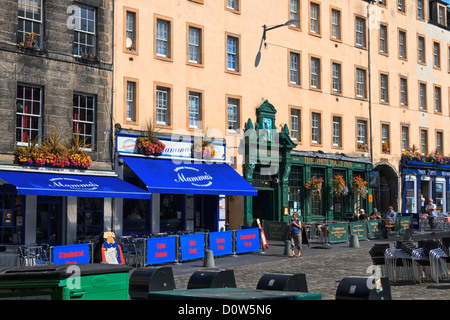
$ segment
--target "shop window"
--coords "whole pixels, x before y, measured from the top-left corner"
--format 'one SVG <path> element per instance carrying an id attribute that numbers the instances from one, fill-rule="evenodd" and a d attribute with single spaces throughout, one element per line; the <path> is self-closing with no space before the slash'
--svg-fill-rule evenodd
<path id="1" fill-rule="evenodd" d="M 322 184 L 322 189 L 320 193 L 322 197 L 317 197 L 311 198 L 311 215 L 314 216 L 320 216 L 324 215 L 324 200 L 326 196 L 324 191 L 324 187 L 325 183 Z M 322 178 L 325 182 L 325 169 L 321 168 L 311 168 L 311 177 L 315 176 L 317 178 Z"/>
<path id="2" fill-rule="evenodd" d="M 288 200 L 289 214 L 291 215 L 295 212 L 301 213 L 302 205 L 302 201 L 303 197 L 301 197 L 301 191 L 304 186 L 303 179 L 302 167 L 298 166 L 292 166 L 289 177 L 288 194 Z"/>
<path id="3" fill-rule="evenodd" d="M 176 231 L 183 230 L 182 220 L 184 213 L 184 195 L 172 194 L 160 194 L 160 232 L 171 232 Z"/>
<path id="4" fill-rule="evenodd" d="M 82 240 L 96 238 L 101 235 L 103 231 L 104 211 L 104 198 L 88 198 L 78 197 L 77 200 L 77 240 Z"/>
<path id="5" fill-rule="evenodd" d="M 123 228 L 125 234 L 139 234 L 148 232 L 148 201 L 141 199 L 123 199 Z"/>
<path id="6" fill-rule="evenodd" d="M 344 219 L 345 209 L 345 202 L 344 200 L 345 196 L 334 196 L 333 194 L 333 209 L 334 219 L 337 220 L 342 220 Z M 346 172 L 343 170 L 333 170 L 333 177 L 340 176 L 342 176 L 345 182 Z"/>
<path id="7" fill-rule="evenodd" d="M 5 244 L 19 244 L 24 243 L 24 235 L 23 231 L 24 221 L 24 209 L 25 197 L 23 196 L 11 193 L 0 193 L 0 243 Z"/>

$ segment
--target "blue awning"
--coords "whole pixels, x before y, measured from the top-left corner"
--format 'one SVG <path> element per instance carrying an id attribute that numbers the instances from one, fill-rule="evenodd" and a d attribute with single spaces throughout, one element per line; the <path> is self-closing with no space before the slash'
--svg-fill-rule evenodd
<path id="1" fill-rule="evenodd" d="M 134 157 L 122 157 L 125 162 L 147 186 L 148 190 L 153 193 L 203 194 L 216 195 L 232 195 L 257 196 L 257 190 L 252 186 L 228 164 L 208 163 L 179 163 L 169 160 L 150 159 Z"/>
<path id="2" fill-rule="evenodd" d="M 0 179 L 16 187 L 19 194 L 26 195 L 66 196 L 85 197 L 120 198 L 145 199 L 150 199 L 151 195 L 149 192 L 126 182 L 116 177 L 110 176 L 79 175 L 67 174 L 38 173 L 22 171 L 0 171 Z"/>

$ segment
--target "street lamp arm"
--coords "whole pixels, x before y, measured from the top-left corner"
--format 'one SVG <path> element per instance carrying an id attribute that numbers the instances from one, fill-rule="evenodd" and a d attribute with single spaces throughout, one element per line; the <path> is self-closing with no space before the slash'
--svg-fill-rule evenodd
<path id="1" fill-rule="evenodd" d="M 280 27 L 287 26 L 296 22 L 298 22 L 301 20 L 297 19 L 292 19 L 282 24 L 276 25 L 271 27 L 267 27 L 266 25 L 261 26 L 263 27 L 263 34 L 262 36 L 260 45 L 259 50 L 255 59 L 255 66 L 256 68 L 259 64 L 261 55 L 261 48 L 266 39 L 266 32 Z"/>

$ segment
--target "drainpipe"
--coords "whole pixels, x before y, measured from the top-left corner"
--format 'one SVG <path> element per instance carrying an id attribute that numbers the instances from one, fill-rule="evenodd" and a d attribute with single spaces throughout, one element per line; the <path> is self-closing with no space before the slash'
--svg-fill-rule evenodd
<path id="1" fill-rule="evenodd" d="M 372 96 L 371 73 L 371 40 L 370 33 L 371 35 L 370 16 L 370 9 L 374 2 L 374 0 L 368 0 L 367 12 L 368 30 L 368 92 L 369 114 L 369 130 L 370 152 L 370 158 L 372 165 L 374 160 L 373 155 L 373 139 L 372 118 Z"/>

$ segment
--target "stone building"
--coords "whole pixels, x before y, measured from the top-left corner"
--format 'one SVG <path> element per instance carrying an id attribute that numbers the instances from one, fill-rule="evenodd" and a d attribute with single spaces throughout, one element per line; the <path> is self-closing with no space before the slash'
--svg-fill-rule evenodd
<path id="1" fill-rule="evenodd" d="M 113 2 L 98 0 L 4 0 L 0 9 L 0 118 L 2 136 L 0 143 L 0 243 L 13 244 L 33 243 L 64 244 L 97 236 L 103 231 L 110 229 L 114 198 L 118 195 L 110 192 L 106 193 L 103 179 L 117 179 L 112 169 L 112 106 L 113 48 Z M 18 157 L 17 150 L 23 150 L 28 153 Z M 74 156 L 76 149 L 80 151 L 78 161 Z M 72 141 L 79 142 L 79 150 L 73 145 Z M 28 148 L 35 147 L 33 155 Z"/>
<path id="2" fill-rule="evenodd" d="M 421 189 L 432 197 L 438 189 L 442 204 L 450 200 L 443 188 L 450 190 L 448 179 L 436 187 L 433 173 L 406 171 L 404 154 L 414 146 L 422 148 L 425 157 L 437 150 L 442 157 L 449 153 L 448 122 L 449 112 L 449 10 L 445 2 L 432 0 L 367 1 L 345 0 L 297 0 L 283 1 L 227 0 L 215 2 L 199 0 L 178 0 L 159 2 L 144 2 L 136 0 L 121 0 L 116 2 L 116 30 L 114 117 L 118 125 L 116 150 L 119 154 L 135 153 L 128 137 L 135 139 L 141 135 L 149 118 L 155 125 L 167 142 L 174 133 L 184 132 L 184 137 L 192 137 L 214 129 L 220 156 L 226 161 L 259 191 L 254 197 L 226 196 L 225 218 L 233 228 L 250 223 L 255 218 L 270 220 L 287 220 L 292 212 L 301 210 L 304 221 L 349 220 L 362 207 L 369 213 L 376 206 L 382 213 L 391 204 L 397 212 L 416 212 Z M 244 130 L 266 130 L 280 136 L 279 144 L 272 150 L 256 153 L 260 162 L 249 162 L 248 154 L 243 152 Z M 346 196 L 332 197 L 332 178 L 337 175 L 342 176 L 349 191 Z M 305 186 L 312 177 L 322 177 L 321 197 L 313 199 Z M 186 201 L 171 215 L 180 228 L 186 228 Z M 352 182 L 357 176 L 369 183 L 366 197 L 355 194 Z M 423 186 L 415 184 L 413 192 L 409 191 L 409 180 L 420 176 L 424 176 Z M 260 173 L 270 161 L 279 164 L 275 172 Z M 443 165 L 435 173 L 446 171 Z M 449 209 L 441 205 L 442 212 Z"/>

